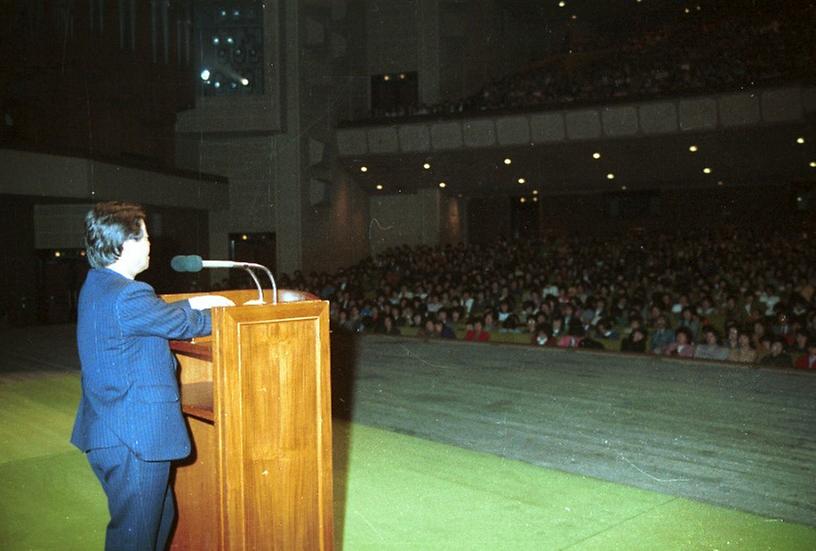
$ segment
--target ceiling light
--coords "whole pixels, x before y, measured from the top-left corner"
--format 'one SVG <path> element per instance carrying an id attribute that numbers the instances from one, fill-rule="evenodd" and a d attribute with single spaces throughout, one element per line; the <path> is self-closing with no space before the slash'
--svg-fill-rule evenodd
<path id="1" fill-rule="evenodd" d="M 627 187 L 628 186 L 625 185 L 621 186 L 621 190 L 624 191 L 628 190 L 627 189 Z"/>
<path id="2" fill-rule="evenodd" d="M 383 185 L 381 184 L 377 184 L 376 187 L 377 190 L 381 190 L 383 189 Z"/>
<path id="3" fill-rule="evenodd" d="M 444 182 L 440 182 L 439 185 L 440 188 L 444 188 L 446 187 L 446 183 L 443 181 Z"/>
<path id="4" fill-rule="evenodd" d="M 517 180 L 519 184 L 525 184 L 526 182 L 525 178 L 521 177 L 522 178 L 518 178 L 518 180 Z"/>
<path id="5" fill-rule="evenodd" d="M 607 179 L 609 180 L 613 180 L 615 177 L 616 176 L 612 173 L 608 173 L 606 176 Z"/>
<path id="6" fill-rule="evenodd" d="M 708 174 L 712 173 L 711 172 L 711 168 L 707 167 L 706 166 L 703 170 L 703 173 Z"/>
<path id="7" fill-rule="evenodd" d="M 390 75 L 384 75 L 383 80 L 385 81 L 389 81 L 390 79 Z"/>
<path id="8" fill-rule="evenodd" d="M 248 235 L 246 234 L 242 234 L 241 238 L 243 241 L 247 241 L 248 239 Z"/>
<path id="9" fill-rule="evenodd" d="M 539 191 L 538 193 L 538 190 L 533 190 L 532 193 L 534 195 L 538 195 Z"/>
<path id="10" fill-rule="evenodd" d="M 520 203 L 524 203 L 526 202 L 526 198 L 525 197 L 521 197 L 520 199 Z"/>
<path id="11" fill-rule="evenodd" d="M 816 168 L 816 161 L 811 161 L 809 164 L 811 168 Z"/>
<path id="12" fill-rule="evenodd" d="M 565 7 L 566 3 L 566 2 L 562 0 L 563 1 L 559 1 L 558 6 L 562 8 Z"/>
<path id="13" fill-rule="evenodd" d="M 725 183 L 721 180 L 720 179 L 717 183 L 718 186 L 723 186 L 724 184 Z"/>
<path id="14" fill-rule="evenodd" d="M 201 71 L 200 76 L 201 80 L 206 81 L 210 79 L 211 74 L 210 70 L 205 68 L 205 69 Z"/>
<path id="15" fill-rule="evenodd" d="M 400 80 L 404 80 L 406 77 L 405 73 L 400 73 L 399 76 Z"/>
<path id="16" fill-rule="evenodd" d="M 598 152 L 596 152 L 592 154 L 592 157 L 597 160 L 601 158 L 601 154 Z"/>
<path id="17" fill-rule="evenodd" d="M 538 202 L 538 197 L 533 197 L 532 200 L 534 202 Z"/>
<path id="18" fill-rule="evenodd" d="M 427 163 L 427 162 L 423 164 L 423 168 L 427 170 L 431 168 L 431 167 L 430 163 Z"/>
<path id="19" fill-rule="evenodd" d="M 509 158 L 505 158 L 503 162 L 504 162 L 505 165 L 510 165 L 512 162 L 513 161 Z"/>
<path id="20" fill-rule="evenodd" d="M 689 146 L 689 151 L 692 152 L 696 152 L 698 151 L 698 147 L 696 145 L 693 145 Z"/>
<path id="21" fill-rule="evenodd" d="M 364 173 L 367 172 L 368 168 L 365 166 L 361 166 L 360 169 L 360 171 Z"/>
<path id="22" fill-rule="evenodd" d="M 54 254 L 55 257 L 61 257 L 61 252 L 59 251 L 55 251 Z"/>
<path id="23" fill-rule="evenodd" d="M 798 137 L 796 141 L 797 144 L 804 144 L 805 142 L 805 138 L 803 137 Z"/>
<path id="24" fill-rule="evenodd" d="M 245 77 L 240 80 L 240 81 L 243 86 L 248 86 L 249 84 L 249 80 Z"/>

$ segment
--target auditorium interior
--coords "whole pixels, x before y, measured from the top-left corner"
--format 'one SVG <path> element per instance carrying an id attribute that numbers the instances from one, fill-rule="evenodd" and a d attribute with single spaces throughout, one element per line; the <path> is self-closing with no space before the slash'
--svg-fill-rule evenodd
<path id="1" fill-rule="evenodd" d="M 89 269 L 84 242 L 84 215 L 99 201 L 129 201 L 144 205 L 152 244 L 149 269 L 138 277 L 163 295 L 254 292 L 256 281 L 240 269 L 178 270 L 178 255 L 263 265 L 273 273 L 278 287 L 325 302 L 330 376 L 330 521 L 319 549 L 371 550 L 500 549 L 816 549 L 816 36 L 816 2 L 665 0 L 10 0 L 0 3 L 0 244 L 0 548 L 12 550 L 102 549 L 107 519 L 105 498 L 80 452 L 68 443 L 82 377 L 75 341 L 78 295 Z M 217 548 L 240 549 L 226 536 Z"/>

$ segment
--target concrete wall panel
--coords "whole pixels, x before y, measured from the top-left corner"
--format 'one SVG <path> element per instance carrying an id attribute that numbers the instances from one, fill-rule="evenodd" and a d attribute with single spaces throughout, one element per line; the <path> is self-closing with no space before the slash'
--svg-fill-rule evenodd
<path id="1" fill-rule="evenodd" d="M 530 123 L 528 117 L 518 116 L 516 117 L 499 117 L 496 121 L 497 136 L 499 145 L 517 145 L 528 144 L 531 138 L 530 129 Z"/>

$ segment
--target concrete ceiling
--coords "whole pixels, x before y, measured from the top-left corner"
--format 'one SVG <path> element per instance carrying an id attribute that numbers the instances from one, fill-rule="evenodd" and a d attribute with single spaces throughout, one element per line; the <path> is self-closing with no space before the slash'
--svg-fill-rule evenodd
<path id="1" fill-rule="evenodd" d="M 754 127 L 737 130 L 678 134 L 656 137 L 540 144 L 518 147 L 497 147 L 417 154 L 368 155 L 342 159 L 345 167 L 366 192 L 376 194 L 413 193 L 422 188 L 438 187 L 440 182 L 445 182 L 444 192 L 449 195 L 476 196 L 530 196 L 535 189 L 542 195 L 609 191 L 658 189 L 665 188 L 745 185 L 805 181 L 816 181 L 816 169 L 809 164 L 816 161 L 816 123 L 804 123 Z M 691 145 L 697 145 L 697 152 L 688 151 Z M 511 158 L 512 164 L 504 164 L 504 158 Z M 432 166 L 429 170 L 422 167 L 427 162 Z M 710 174 L 703 173 L 705 168 L 711 168 Z M 598 159 L 592 157 L 596 152 L 602 156 Z M 518 183 L 519 178 L 525 178 L 525 184 Z M 806 143 L 796 143 L 801 136 Z M 614 174 L 614 179 L 608 179 L 607 174 Z"/>

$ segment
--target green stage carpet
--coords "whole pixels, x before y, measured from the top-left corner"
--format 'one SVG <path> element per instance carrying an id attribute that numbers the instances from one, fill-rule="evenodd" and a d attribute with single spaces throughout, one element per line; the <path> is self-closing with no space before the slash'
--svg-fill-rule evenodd
<path id="1" fill-rule="evenodd" d="M 714 549 L 721 550 L 816 550 L 816 529 L 608 482 L 552 470 L 356 424 L 335 423 L 335 509 L 337 548 L 348 551 L 367 550 L 507 549 L 644 550 Z M 0 374 L 0 550 L 26 550 L 88 551 L 102 548 L 106 511 L 103 494 L 81 454 L 67 443 L 79 389 L 79 374 L 41 372 L 28 375 Z"/>

